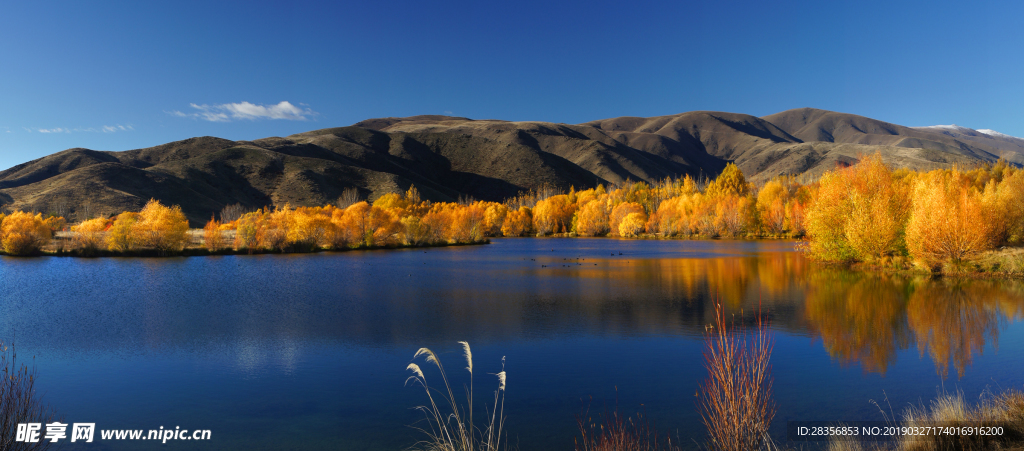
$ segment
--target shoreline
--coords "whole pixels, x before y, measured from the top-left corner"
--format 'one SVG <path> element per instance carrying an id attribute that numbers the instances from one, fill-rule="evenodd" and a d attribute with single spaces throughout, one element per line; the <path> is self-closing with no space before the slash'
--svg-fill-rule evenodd
<path id="1" fill-rule="evenodd" d="M 466 243 L 440 243 L 413 245 L 364 246 L 341 249 L 329 249 L 325 248 L 299 251 L 289 251 L 265 249 L 243 249 L 237 250 L 229 248 L 218 250 L 213 252 L 201 247 L 188 247 L 180 251 L 161 251 L 153 249 L 146 249 L 123 252 L 104 250 L 95 250 L 87 253 L 79 250 L 64 250 L 60 249 L 46 250 L 31 255 L 17 256 L 0 252 L 0 257 L 24 258 L 47 257 L 86 258 L 116 258 L 120 257 L 135 258 L 207 257 L 212 256 L 251 255 L 272 255 L 307 254 L 360 251 L 368 251 L 435 248 L 469 246 L 490 244 L 490 238 L 479 241 Z"/>

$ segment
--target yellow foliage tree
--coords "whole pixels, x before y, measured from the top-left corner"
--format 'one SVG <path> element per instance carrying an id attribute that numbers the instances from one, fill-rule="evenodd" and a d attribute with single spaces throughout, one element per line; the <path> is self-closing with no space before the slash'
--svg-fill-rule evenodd
<path id="1" fill-rule="evenodd" d="M 10 255 L 28 255 L 39 251 L 52 238 L 52 231 L 40 214 L 33 215 L 27 212 L 16 211 L 3 218 L 0 228 L 0 239 L 4 252 Z"/>
<path id="2" fill-rule="evenodd" d="M 619 235 L 625 237 L 636 237 L 644 230 L 647 219 L 646 215 L 642 212 L 631 212 L 619 223 L 618 232 Z"/>
<path id="3" fill-rule="evenodd" d="M 729 163 L 713 182 L 708 185 L 704 193 L 711 197 L 728 195 L 745 196 L 751 191 L 741 170 L 733 163 Z"/>
<path id="4" fill-rule="evenodd" d="M 107 218 L 99 217 L 84 221 L 72 227 L 72 243 L 73 247 L 87 253 L 93 252 L 101 248 L 104 243 L 104 232 L 111 223 Z"/>
<path id="5" fill-rule="evenodd" d="M 904 234 L 910 208 L 909 189 L 909 179 L 894 179 L 893 173 L 883 162 L 879 153 L 862 159 L 858 164 L 826 173 L 819 182 L 816 196 L 805 215 L 805 225 L 810 239 L 810 250 L 817 258 L 828 261 L 871 260 L 885 256 L 901 254 L 905 246 Z"/>
<path id="6" fill-rule="evenodd" d="M 503 204 L 490 202 L 492 203 L 487 203 L 484 218 L 484 233 L 488 236 L 497 236 L 501 234 L 501 230 L 504 224 L 505 219 L 509 211 L 508 207 Z"/>
<path id="7" fill-rule="evenodd" d="M 934 171 L 920 177 L 914 189 L 913 208 L 906 230 L 907 244 L 912 257 L 930 266 L 949 261 L 957 263 L 968 257 L 992 247 L 990 229 L 983 210 L 981 195 L 972 185 L 970 180 L 954 169 L 950 172 Z"/>
<path id="8" fill-rule="evenodd" d="M 533 210 L 533 216 L 534 228 L 538 234 L 548 235 L 547 234 L 567 232 L 571 226 L 572 217 L 575 212 L 575 204 L 570 203 L 568 195 L 556 195 L 540 201 L 536 205 Z"/>
<path id="9" fill-rule="evenodd" d="M 163 205 L 155 199 L 151 199 L 139 213 L 138 220 L 133 227 L 133 233 L 136 237 L 137 242 L 144 246 L 160 251 L 180 251 L 188 241 L 188 222 L 179 206 L 168 207 Z"/>
<path id="10" fill-rule="evenodd" d="M 615 206 L 611 211 L 608 221 L 609 227 L 614 235 L 619 235 L 619 226 L 626 216 L 632 213 L 645 213 L 643 208 L 639 203 L 631 202 L 624 202 Z M 646 219 L 646 215 L 644 215 L 645 221 Z"/>
<path id="11" fill-rule="evenodd" d="M 452 225 L 450 232 L 449 241 L 457 243 L 471 243 L 483 240 L 484 221 L 485 211 L 477 204 L 470 204 L 456 209 L 452 219 Z"/>
<path id="12" fill-rule="evenodd" d="M 139 218 L 139 213 L 135 212 L 123 212 L 116 217 L 108 231 L 106 239 L 109 250 L 117 252 L 127 252 L 137 248 L 137 242 L 134 230 L 136 224 Z"/>
<path id="13" fill-rule="evenodd" d="M 532 216 L 532 210 L 528 207 L 523 206 L 514 211 L 509 211 L 502 226 L 502 234 L 507 237 L 517 237 L 530 234 L 533 221 Z"/>
<path id="14" fill-rule="evenodd" d="M 577 234 L 581 236 L 602 236 L 608 234 L 610 230 L 607 206 L 607 201 L 602 199 L 596 199 L 588 201 L 582 208 L 577 210 L 576 229 Z"/>
<path id="15" fill-rule="evenodd" d="M 224 241 L 223 233 L 220 228 L 221 223 L 211 216 L 210 221 L 204 226 L 204 247 L 211 252 L 216 252 L 223 248 L 225 244 Z"/>
<path id="16" fill-rule="evenodd" d="M 250 254 L 259 247 L 259 238 L 265 221 L 263 209 L 260 209 L 254 212 L 245 213 L 235 221 L 236 225 L 236 232 L 233 247 L 237 250 L 247 249 Z"/>

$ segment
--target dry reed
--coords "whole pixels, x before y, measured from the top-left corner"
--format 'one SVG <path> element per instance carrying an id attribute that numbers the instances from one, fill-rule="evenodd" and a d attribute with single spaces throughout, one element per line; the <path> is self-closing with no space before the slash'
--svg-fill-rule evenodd
<path id="1" fill-rule="evenodd" d="M 703 422 L 707 429 L 708 437 L 707 447 L 712 450 L 745 451 L 769 448 L 773 445 L 767 431 L 775 413 L 775 407 L 772 395 L 772 384 L 771 367 L 769 362 L 773 347 L 773 340 L 767 324 L 762 320 L 759 310 L 756 332 L 751 336 L 737 331 L 734 324 L 727 323 L 721 304 L 716 304 L 714 328 L 705 335 L 706 345 L 704 356 L 708 377 L 701 386 L 699 405 Z"/>

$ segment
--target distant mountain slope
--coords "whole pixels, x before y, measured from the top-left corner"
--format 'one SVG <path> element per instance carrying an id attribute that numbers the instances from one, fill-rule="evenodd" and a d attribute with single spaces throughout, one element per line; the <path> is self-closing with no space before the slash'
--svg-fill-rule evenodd
<path id="1" fill-rule="evenodd" d="M 804 142 L 814 141 L 924 149 L 962 156 L 972 160 L 991 161 L 1001 158 L 1017 164 L 1024 164 L 1024 140 L 987 135 L 967 128 L 929 127 L 906 127 L 860 116 L 810 108 L 799 108 L 762 117 Z"/>
<path id="2" fill-rule="evenodd" d="M 0 172 L 0 204 L 7 208 L 64 213 L 72 219 L 139 209 L 150 197 L 181 206 L 195 227 L 225 206 L 236 202 L 252 208 L 273 205 L 320 205 L 335 201 L 345 188 L 357 187 L 363 196 L 373 199 L 385 193 L 403 191 L 414 183 L 426 199 L 451 202 L 464 195 L 487 200 L 500 200 L 540 186 L 583 187 L 686 175 L 715 177 L 730 160 L 736 162 L 750 180 L 763 181 L 784 173 L 812 179 L 839 164 L 854 164 L 861 155 L 880 152 L 890 164 L 918 169 L 996 161 L 998 157 L 1024 163 L 1024 140 L 966 129 L 910 128 L 858 116 L 811 109 L 798 109 L 760 118 L 743 114 L 699 111 L 651 118 L 621 117 L 573 125 L 538 122 L 515 122 L 440 116 L 371 119 L 349 126 L 247 141 L 233 141 L 211 137 L 199 137 L 148 148 L 117 152 L 72 148 Z"/>

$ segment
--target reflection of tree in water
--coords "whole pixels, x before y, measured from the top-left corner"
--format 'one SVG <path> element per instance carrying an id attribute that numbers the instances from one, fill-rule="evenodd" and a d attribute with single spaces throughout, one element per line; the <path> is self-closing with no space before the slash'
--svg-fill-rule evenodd
<path id="1" fill-rule="evenodd" d="M 844 363 L 859 362 L 866 371 L 884 373 L 895 360 L 897 352 L 916 342 L 922 356 L 927 352 L 942 377 L 947 376 L 950 360 L 961 378 L 976 353 L 980 353 L 987 341 L 997 342 L 999 329 L 1009 319 L 1021 317 L 1024 312 L 1024 297 L 1019 283 L 1003 281 L 960 281 L 921 279 L 910 281 L 902 278 L 838 270 L 826 269 L 809 273 L 805 312 L 811 329 L 820 335 L 829 354 Z"/>
<path id="2" fill-rule="evenodd" d="M 923 280 L 916 282 L 908 303 L 908 322 L 916 337 L 918 348 L 922 356 L 927 352 L 935 363 L 937 372 L 943 377 L 947 376 L 951 359 L 959 377 L 962 377 L 967 366 L 971 364 L 975 353 L 981 353 L 988 338 L 997 344 L 999 329 L 1014 311 L 1003 312 L 1001 299 L 1006 297 L 1007 292 L 991 282 L 969 281 L 942 281 Z"/>
<path id="3" fill-rule="evenodd" d="M 808 287 L 805 306 L 806 317 L 812 330 L 819 334 L 830 355 L 844 363 L 859 362 L 866 371 L 884 373 L 895 360 L 897 352 L 910 346 L 911 335 L 906 324 L 906 284 L 893 279 L 870 274 L 828 269 L 809 273 L 807 280 Z"/>

